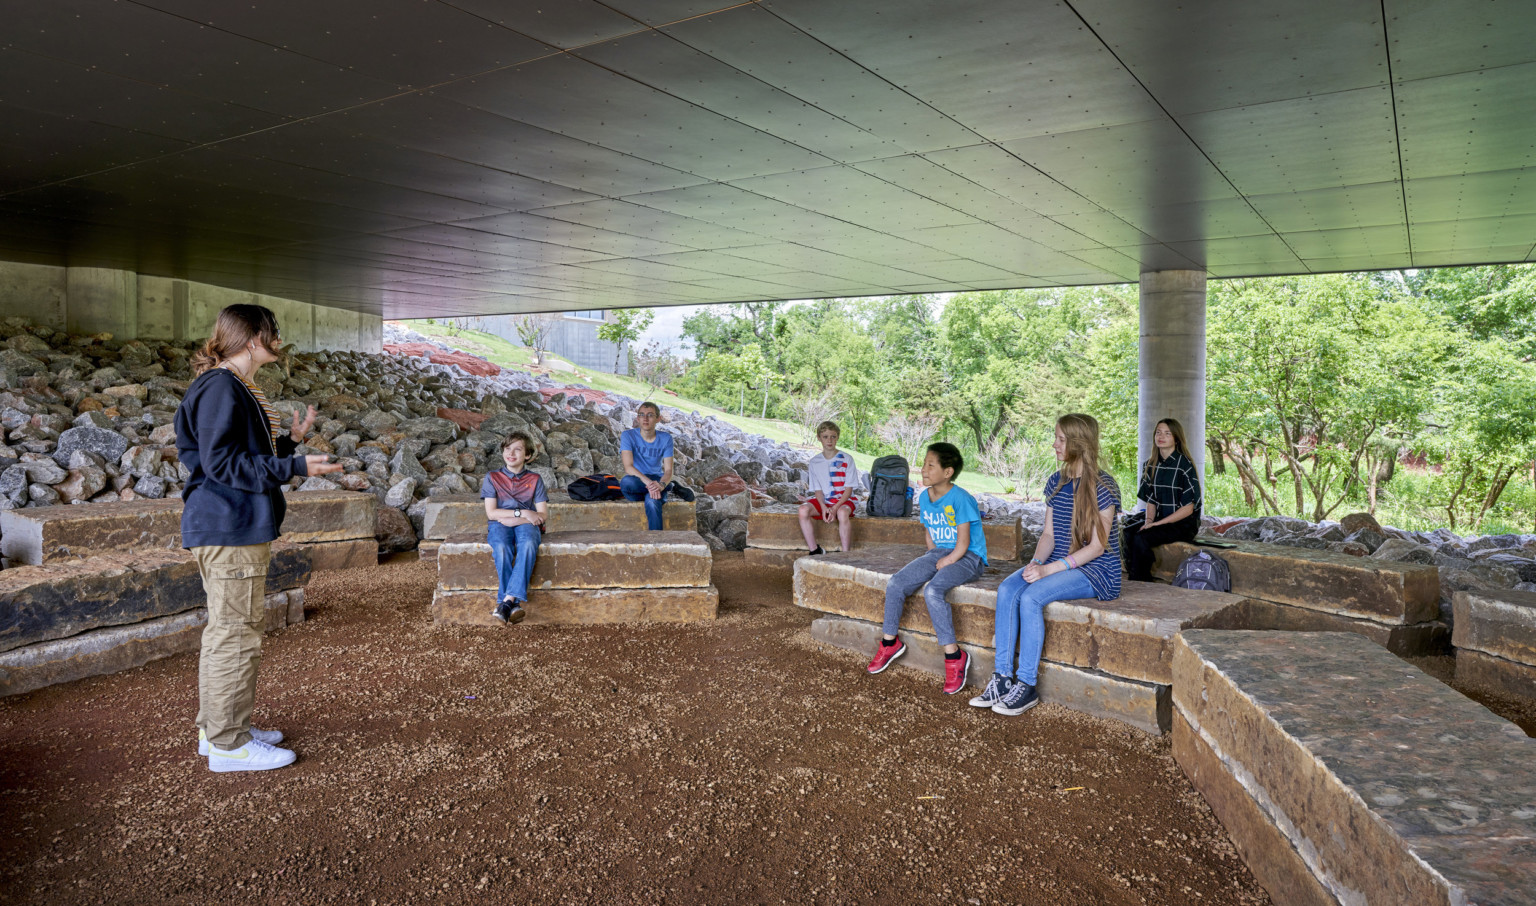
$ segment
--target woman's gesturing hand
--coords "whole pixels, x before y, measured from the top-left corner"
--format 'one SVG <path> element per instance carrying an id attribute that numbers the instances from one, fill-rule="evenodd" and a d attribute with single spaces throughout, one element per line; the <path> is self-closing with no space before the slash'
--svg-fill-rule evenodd
<path id="1" fill-rule="evenodd" d="M 306 475 L 313 476 L 334 473 L 343 471 L 343 466 L 339 463 L 329 463 L 330 456 L 323 454 L 311 454 L 304 457 L 306 464 Z"/>
<path id="2" fill-rule="evenodd" d="M 316 416 L 316 409 L 312 405 L 307 407 L 307 413 L 301 422 L 300 414 L 297 410 L 293 413 L 289 437 L 297 443 L 302 443 L 307 436 L 313 426 Z"/>

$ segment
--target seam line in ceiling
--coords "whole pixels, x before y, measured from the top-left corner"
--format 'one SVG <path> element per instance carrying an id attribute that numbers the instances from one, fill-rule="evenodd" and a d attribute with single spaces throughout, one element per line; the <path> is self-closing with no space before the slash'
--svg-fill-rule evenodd
<path id="1" fill-rule="evenodd" d="M 1381 0 L 1380 6 L 1382 21 L 1383 54 L 1387 68 L 1388 84 L 1392 108 L 1392 117 L 1394 129 L 1394 142 L 1399 172 L 1399 188 L 1403 209 L 1403 223 L 1408 245 L 1408 256 L 1410 264 L 1416 264 L 1414 259 L 1412 222 L 1409 216 L 1406 180 L 1403 165 L 1403 152 L 1396 92 L 1396 81 L 1393 74 L 1386 10 L 1386 0 Z"/>

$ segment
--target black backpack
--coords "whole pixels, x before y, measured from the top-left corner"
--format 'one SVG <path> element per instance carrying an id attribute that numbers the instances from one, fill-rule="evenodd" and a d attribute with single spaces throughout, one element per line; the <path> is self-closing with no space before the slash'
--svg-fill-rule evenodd
<path id="1" fill-rule="evenodd" d="M 874 462 L 870 473 L 871 489 L 867 507 L 867 514 L 872 517 L 909 517 L 912 511 L 912 501 L 908 493 L 909 466 L 906 460 L 897 454 L 878 457 Z"/>
<path id="2" fill-rule="evenodd" d="M 1225 560 L 1203 550 L 1191 555 L 1180 564 L 1172 583 L 1175 587 L 1226 592 L 1231 592 L 1231 580 L 1229 566 Z"/>
<path id="3" fill-rule="evenodd" d="M 598 473 L 574 479 L 568 486 L 567 491 L 572 500 L 584 502 L 618 500 L 623 498 L 619 480 L 614 474 Z"/>

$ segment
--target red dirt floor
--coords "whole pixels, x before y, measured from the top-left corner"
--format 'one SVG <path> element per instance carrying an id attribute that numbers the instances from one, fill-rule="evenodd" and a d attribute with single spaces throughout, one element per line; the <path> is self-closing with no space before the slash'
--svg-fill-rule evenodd
<path id="1" fill-rule="evenodd" d="M 721 618 L 712 624 L 581 627 L 434 628 L 427 614 L 435 576 L 430 563 L 398 562 L 372 569 L 318 574 L 307 591 L 308 621 L 267 636 L 257 703 L 257 724 L 284 731 L 300 759 L 290 768 L 268 773 L 213 775 L 195 754 L 196 654 L 0 700 L 0 901 L 19 904 L 580 903 L 787 903 L 1260 904 L 1269 902 L 1161 739 L 1048 704 L 1015 719 L 978 711 L 940 691 L 938 678 L 899 667 L 870 678 L 860 656 L 819 646 L 805 632 L 812 615 L 791 605 L 788 573 L 753 569 L 736 554 L 715 555 Z"/>

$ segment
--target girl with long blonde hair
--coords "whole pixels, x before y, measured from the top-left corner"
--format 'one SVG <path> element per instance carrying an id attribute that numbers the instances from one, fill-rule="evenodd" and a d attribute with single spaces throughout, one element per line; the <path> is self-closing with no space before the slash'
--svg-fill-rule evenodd
<path id="1" fill-rule="evenodd" d="M 1056 423 L 1053 450 L 1062 467 L 1048 479 L 1043 493 L 1050 507 L 1046 524 L 1030 563 L 1004 580 L 998 590 L 995 623 L 995 670 L 986 688 L 969 703 L 1010 717 L 1027 711 L 1040 701 L 1035 689 L 1044 637 L 1044 607 L 1054 601 L 1088 598 L 1111 600 L 1120 595 L 1121 562 L 1118 536 L 1113 527 L 1120 504 L 1120 491 L 1113 477 L 1099 468 L 1099 425 L 1092 416 L 1074 413 L 1061 416 Z"/>

